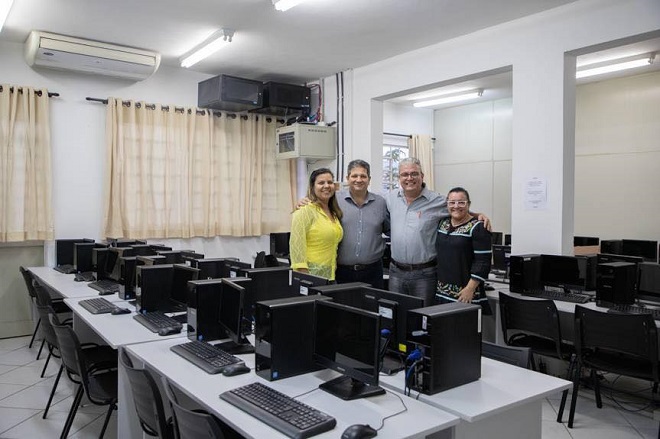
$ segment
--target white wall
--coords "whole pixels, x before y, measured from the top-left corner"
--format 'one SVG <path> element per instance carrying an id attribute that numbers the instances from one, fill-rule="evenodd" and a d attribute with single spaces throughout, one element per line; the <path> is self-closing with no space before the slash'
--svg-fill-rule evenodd
<path id="1" fill-rule="evenodd" d="M 51 134 L 53 171 L 53 205 L 55 238 L 87 237 L 101 240 L 103 223 L 103 192 L 105 153 L 105 108 L 103 104 L 87 102 L 86 97 L 106 98 L 111 96 L 126 99 L 179 106 L 197 106 L 197 83 L 211 76 L 179 68 L 161 66 L 157 73 L 143 81 L 137 82 L 92 75 L 86 75 L 45 69 L 35 70 L 27 66 L 23 58 L 23 44 L 0 43 L 0 61 L 3 83 L 22 86 L 45 87 L 50 91 L 59 93 L 60 97 L 51 99 Z M 267 250 L 267 238 L 258 238 L 240 239 L 196 239 L 184 242 L 175 240 L 176 248 L 186 247 L 201 251 L 206 250 L 207 256 L 236 256 L 248 261 L 258 250 Z M 53 264 L 52 249 L 48 245 L 46 264 Z"/>
<path id="2" fill-rule="evenodd" d="M 381 179 L 375 158 L 381 149 L 379 134 L 382 130 L 382 100 L 403 91 L 458 79 L 471 75 L 512 66 L 513 74 L 512 179 L 511 231 L 515 238 L 513 252 L 572 253 L 574 172 L 574 58 L 565 56 L 567 52 L 660 29 L 660 3 L 656 0 L 581 0 L 567 5 L 382 61 L 353 71 L 351 136 L 347 141 L 347 154 L 352 157 L 358 146 L 371 145 L 374 180 Z M 545 210 L 526 210 L 524 206 L 524 183 L 533 176 L 545 178 L 548 186 L 548 202 Z"/>

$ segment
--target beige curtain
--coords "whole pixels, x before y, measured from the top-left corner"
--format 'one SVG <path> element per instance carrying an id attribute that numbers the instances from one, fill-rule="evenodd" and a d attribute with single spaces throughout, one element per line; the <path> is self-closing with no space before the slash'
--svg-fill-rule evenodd
<path id="1" fill-rule="evenodd" d="M 53 225 L 51 199 L 51 155 L 49 109 L 49 99 L 47 90 L 37 90 L 27 87 L 14 87 L 4 84 L 0 88 L 0 242 L 9 242 L 53 239 Z"/>
<path id="2" fill-rule="evenodd" d="M 107 151 L 105 232 L 107 236 L 135 238 L 178 238 L 224 236 L 256 236 L 289 229 L 290 213 L 293 202 L 289 162 L 275 160 L 275 120 L 257 115 L 240 116 L 224 113 L 212 115 L 207 112 L 199 113 L 193 108 L 177 109 L 132 102 L 122 104 L 119 99 L 108 99 L 106 134 Z"/>
<path id="3" fill-rule="evenodd" d="M 424 174 L 424 180 L 428 188 L 435 191 L 434 178 L 433 147 L 431 137 L 428 135 L 423 135 L 413 134 L 408 140 L 409 152 L 409 156 L 418 158 L 420 160 L 422 167 L 422 171 Z"/>

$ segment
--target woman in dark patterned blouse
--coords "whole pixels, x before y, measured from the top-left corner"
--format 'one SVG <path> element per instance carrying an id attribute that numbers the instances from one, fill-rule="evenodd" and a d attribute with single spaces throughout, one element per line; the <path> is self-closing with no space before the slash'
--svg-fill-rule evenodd
<path id="1" fill-rule="evenodd" d="M 491 255 L 491 233 L 485 229 L 483 222 L 472 216 L 469 211 L 470 205 L 469 193 L 463 188 L 457 187 L 450 190 L 447 196 L 447 205 L 450 217 L 440 221 L 437 233 L 438 277 L 436 296 L 437 303 L 462 302 L 480 304 L 487 315 L 491 312 L 484 290 L 484 284 L 490 271 Z"/>

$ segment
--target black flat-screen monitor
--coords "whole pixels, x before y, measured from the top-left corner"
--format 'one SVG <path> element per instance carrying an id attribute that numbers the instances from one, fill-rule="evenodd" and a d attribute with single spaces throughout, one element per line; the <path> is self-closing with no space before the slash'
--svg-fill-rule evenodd
<path id="1" fill-rule="evenodd" d="M 130 247 L 133 248 L 135 256 L 147 256 L 154 255 L 157 253 L 156 252 L 150 245 L 146 244 L 135 244 Z"/>
<path id="2" fill-rule="evenodd" d="M 166 258 L 166 262 L 164 263 L 171 264 L 179 264 L 184 263 L 184 261 L 180 251 L 176 250 L 171 250 L 173 251 L 157 251 L 157 254 Z"/>
<path id="3" fill-rule="evenodd" d="M 600 243 L 600 238 L 596 237 L 574 236 L 574 241 L 573 245 L 576 246 L 598 246 Z"/>
<path id="4" fill-rule="evenodd" d="M 92 243 L 96 242 L 92 239 L 81 238 L 77 239 L 58 239 L 55 241 L 56 253 L 56 266 L 67 265 L 74 265 L 74 245 L 77 243 Z"/>
<path id="5" fill-rule="evenodd" d="M 541 281 L 544 286 L 555 287 L 573 290 L 583 291 L 586 287 L 587 283 L 587 259 L 583 257 L 552 255 L 544 255 L 541 255 Z"/>
<path id="6" fill-rule="evenodd" d="M 509 260 L 511 253 L 511 245 L 493 245 L 492 250 L 493 262 L 491 267 L 491 271 L 496 274 L 505 274 L 508 272 L 509 264 Z"/>
<path id="7" fill-rule="evenodd" d="M 622 240 L 601 240 L 600 245 L 600 253 L 613 254 L 622 254 Z"/>
<path id="8" fill-rule="evenodd" d="M 378 386 L 380 366 L 380 341 L 381 337 L 380 318 L 379 314 L 330 301 L 317 301 L 315 309 L 315 317 L 313 359 L 318 365 L 340 372 L 343 376 L 321 384 L 320 388 L 344 400 L 348 400 L 383 394 L 384 390 Z"/>
<path id="9" fill-rule="evenodd" d="M 304 295 L 308 295 L 310 288 L 319 286 L 328 285 L 330 281 L 326 278 L 314 275 L 307 273 L 296 271 L 292 271 L 292 279 L 291 283 L 293 288 L 298 291 L 299 294 Z"/>
<path id="10" fill-rule="evenodd" d="M 644 262 L 639 264 L 639 278 L 637 296 L 639 299 L 654 302 L 654 304 L 660 304 L 660 265 L 656 263 Z"/>
<path id="11" fill-rule="evenodd" d="M 285 258 L 289 258 L 289 248 L 290 232 L 284 232 L 280 233 L 270 233 L 270 254 L 271 254 L 277 257 Z"/>
<path id="12" fill-rule="evenodd" d="M 645 262 L 658 262 L 658 241 L 644 240 L 634 240 L 624 239 L 622 242 L 622 249 L 621 254 L 626 255 L 642 257 Z"/>
<path id="13" fill-rule="evenodd" d="M 492 244 L 493 245 L 502 245 L 503 241 L 503 235 L 505 235 L 501 232 L 491 232 Z"/>
<path id="14" fill-rule="evenodd" d="M 220 344 L 219 347 L 228 352 L 234 354 L 245 354 L 254 352 L 254 349 L 245 336 L 244 330 L 246 327 L 244 315 L 244 303 L 246 292 L 245 286 L 251 281 L 247 278 L 229 279 L 223 277 L 220 297 L 218 315 L 218 323 L 226 332 L 231 341 Z"/>
<path id="15" fill-rule="evenodd" d="M 512 235 L 510 234 L 505 234 L 504 237 L 504 245 L 506 245 L 510 246 L 511 244 L 512 239 Z"/>

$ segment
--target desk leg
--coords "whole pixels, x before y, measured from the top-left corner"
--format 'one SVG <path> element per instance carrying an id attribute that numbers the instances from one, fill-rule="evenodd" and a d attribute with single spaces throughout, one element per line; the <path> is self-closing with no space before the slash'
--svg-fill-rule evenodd
<path id="1" fill-rule="evenodd" d="M 130 384 L 124 367 L 121 361 L 119 361 L 118 386 L 118 396 L 117 437 L 124 439 L 143 439 L 143 433 L 139 423 L 131 392 Z M 132 358 L 134 362 L 138 361 Z"/>
<path id="2" fill-rule="evenodd" d="M 455 428 L 455 439 L 471 439 L 478 438 L 501 439 L 521 439 L 540 438 L 542 430 L 542 398 L 511 409 L 504 412 L 495 414 L 479 421 L 473 422 L 461 421 Z"/>

